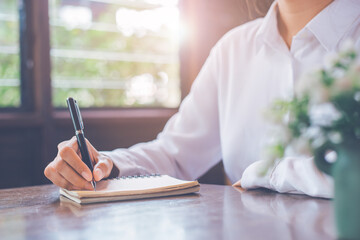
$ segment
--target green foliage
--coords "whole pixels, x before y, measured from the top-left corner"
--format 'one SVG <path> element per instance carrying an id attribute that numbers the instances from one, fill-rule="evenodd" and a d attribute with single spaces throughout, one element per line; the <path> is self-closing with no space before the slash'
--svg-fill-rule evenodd
<path id="1" fill-rule="evenodd" d="M 145 74 L 151 74 L 157 87 L 164 83 L 159 73 L 163 72 L 167 74 L 170 86 L 176 86 L 167 88 L 169 97 L 179 94 L 179 63 L 160 63 L 102 60 L 59 57 L 52 56 L 52 69 L 51 76 L 54 86 L 52 90 L 53 102 L 54 107 L 64 107 L 66 103 L 66 98 L 72 96 L 78 99 L 82 107 L 101 107 L 105 106 L 116 107 L 124 107 L 165 106 L 167 99 L 154 98 L 152 102 L 143 103 L 136 100 L 129 103 L 126 92 L 126 88 L 133 77 Z M 92 29 L 82 29 L 76 28 L 70 29 L 55 24 L 51 26 L 51 48 L 56 49 L 95 51 L 114 53 L 118 52 L 125 53 L 150 54 L 162 56 L 176 56 L 178 52 L 178 45 L 165 35 L 171 35 L 165 28 L 158 33 L 150 34 L 142 37 L 134 36 L 126 37 L 118 31 L 100 31 Z M 10 52 L 19 47 L 19 30 L 18 21 L 10 20 L 0 20 L 0 51 L 3 46 L 5 50 L 0 52 L 0 107 L 15 107 L 20 105 L 20 86 L 14 85 L 14 79 L 20 79 L 20 66 L 19 55 L 15 52 Z M 116 4 L 104 4 L 85 2 L 86 6 L 96 5 L 96 10 L 93 15 L 93 22 L 115 26 L 115 13 L 120 6 Z M 0 0 L 0 13 L 17 16 L 17 0 Z M 119 87 L 115 89 L 96 89 L 86 85 L 93 80 L 101 81 L 105 80 L 120 83 L 124 88 Z M 59 23 L 58 10 L 64 3 L 60 0 L 51 0 L 49 4 L 50 22 Z M 67 86 L 72 86 L 73 81 L 85 83 L 81 89 L 76 86 L 59 88 L 55 87 L 58 80 L 68 82 Z M 11 86 L 7 83 L 12 80 Z"/>
<path id="2" fill-rule="evenodd" d="M 16 42 L 17 44 L 18 42 L 19 35 L 18 30 L 18 22 L 0 21 L 0 46 L 14 46 Z"/>
<path id="3" fill-rule="evenodd" d="M 342 116 L 339 120 L 335 121 L 332 127 L 332 130 L 340 131 L 348 138 L 356 139 L 360 139 L 359 132 L 357 129 L 360 129 L 360 103 L 354 99 L 354 94 L 356 94 L 360 89 L 354 89 L 335 96 L 332 100 L 337 109 L 341 109 Z"/>
<path id="4" fill-rule="evenodd" d="M 71 96 L 77 99 L 80 103 L 82 107 L 102 107 L 106 106 L 111 107 L 124 106 L 125 104 L 124 93 L 120 90 L 112 90 L 90 89 L 85 89 L 87 90 L 76 88 L 64 88 L 60 89 L 55 87 L 53 94 L 57 97 L 53 99 L 54 101 L 54 105 L 60 107 L 66 107 L 66 98 Z"/>
<path id="5" fill-rule="evenodd" d="M 330 75 L 327 71 L 323 70 L 321 70 L 322 79 L 322 83 L 327 87 L 330 87 L 333 83 L 335 80 L 335 78 Z"/>
<path id="6" fill-rule="evenodd" d="M 54 49 L 80 50 L 108 52 L 134 53 L 172 56 L 177 55 L 178 48 L 169 38 L 154 34 L 139 37 L 135 35 L 127 37 L 118 32 L 106 32 L 89 29 L 70 29 L 60 26 L 53 26 L 51 29 L 51 44 Z M 85 82 L 96 80 L 100 80 L 113 81 L 117 83 L 122 82 L 122 86 L 127 86 L 131 78 L 144 74 L 151 74 L 155 80 L 155 84 L 160 81 L 158 73 L 163 71 L 168 75 L 169 81 L 179 81 L 179 63 L 168 63 L 164 64 L 147 62 L 139 62 L 119 61 L 88 59 L 65 58 L 61 57 L 52 57 L 52 77 L 53 81 L 60 80 L 65 80 L 71 82 L 75 80 Z M 161 102 L 156 99 L 150 103 L 145 103 L 133 102 L 129 105 L 126 93 L 126 89 L 110 89 L 74 88 L 68 89 L 53 88 L 53 102 L 54 106 L 59 107 L 65 106 L 67 97 L 70 96 L 77 98 L 82 106 L 95 107 L 107 106 L 116 107 L 125 107 L 164 106 L 165 102 Z M 120 5 L 104 4 L 99 7 L 97 12 L 93 17 L 93 22 L 98 22 L 115 25 L 115 14 Z M 55 13 L 55 15 L 50 16 L 52 21 L 58 19 L 57 12 L 62 1 L 53 1 L 51 13 Z M 170 95 L 174 95 L 179 89 L 168 89 Z M 161 35 L 168 34 L 165 30 L 162 30 Z"/>
<path id="7" fill-rule="evenodd" d="M 12 55 L 0 54 L 0 79 L 18 79 L 20 74 L 19 67 L 20 62 L 18 61 L 20 60 L 18 55 Z M 1 84 L 1 80 L 0 81 Z"/>
<path id="8" fill-rule="evenodd" d="M 0 87 L 0 107 L 16 107 L 20 106 L 20 91 L 19 87 Z"/>
<path id="9" fill-rule="evenodd" d="M 8 55 L 0 54 L 0 107 L 16 107 L 20 106 L 20 87 L 18 86 L 4 86 L 1 79 L 19 79 L 19 59 L 18 55 Z"/>
<path id="10" fill-rule="evenodd" d="M 296 97 L 290 102 L 290 106 L 289 110 L 291 115 L 290 114 L 290 119 L 288 125 L 289 129 L 291 130 L 292 136 L 296 137 L 300 136 L 304 128 L 310 126 L 310 119 L 308 113 L 309 96 L 305 96 L 304 98 L 300 98 Z"/>
<path id="11" fill-rule="evenodd" d="M 0 107 L 16 107 L 20 106 L 20 87 L 12 85 L 13 86 L 8 86 L 4 83 L 10 79 L 13 80 L 19 79 L 20 72 L 19 57 L 17 54 L 5 54 L 0 52 Z M 0 47 L 11 49 L 11 47 L 18 47 L 18 40 L 19 36 L 18 25 L 18 21 L 0 21 Z M 0 14 L 12 14 L 17 15 L 17 1 L 13 0 L 2 0 L 0 3 Z"/>

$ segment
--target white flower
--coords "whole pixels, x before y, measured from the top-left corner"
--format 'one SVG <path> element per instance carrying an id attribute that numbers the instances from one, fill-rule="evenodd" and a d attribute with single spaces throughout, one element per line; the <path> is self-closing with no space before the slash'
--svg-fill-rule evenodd
<path id="1" fill-rule="evenodd" d="M 346 71 L 342 68 L 338 68 L 334 69 L 331 73 L 331 76 L 336 79 L 334 80 L 337 81 L 337 80 L 345 77 L 346 73 Z"/>
<path id="2" fill-rule="evenodd" d="M 329 150 L 325 155 L 325 160 L 330 163 L 333 163 L 337 160 L 337 156 L 338 157 L 336 152 L 331 150 Z"/>
<path id="3" fill-rule="evenodd" d="M 343 140 L 342 137 L 341 133 L 337 131 L 333 131 L 329 133 L 328 134 L 328 138 L 330 141 L 331 142 L 334 144 L 338 144 L 342 143 Z"/>
<path id="4" fill-rule="evenodd" d="M 310 127 L 306 129 L 306 130 L 303 134 L 304 137 L 308 139 L 313 139 L 317 138 L 321 136 L 323 136 L 323 134 L 322 129 L 318 126 L 310 126 Z"/>
<path id="5" fill-rule="evenodd" d="M 355 93 L 354 96 L 354 100 L 358 102 L 360 102 L 360 92 L 359 91 Z"/>
<path id="6" fill-rule="evenodd" d="M 317 149 L 322 146 L 324 146 L 322 145 L 326 142 L 326 138 L 323 136 L 321 136 L 317 138 L 311 143 L 311 147 L 314 149 Z"/>
<path id="7" fill-rule="evenodd" d="M 269 136 L 274 136 L 269 138 L 268 139 L 268 144 L 272 145 L 275 143 L 284 143 L 284 144 L 290 141 L 291 137 L 291 133 L 289 129 L 286 125 L 272 125 L 269 129 Z"/>
<path id="8" fill-rule="evenodd" d="M 340 119 L 342 115 L 341 114 L 335 107 L 332 103 L 322 103 L 324 104 L 315 105 L 311 106 L 309 112 L 311 124 L 316 126 L 327 127 L 332 126 L 333 122 Z"/>
<path id="9" fill-rule="evenodd" d="M 315 85 L 313 84 L 318 85 L 320 82 L 321 81 L 319 71 L 314 72 L 316 73 L 306 74 L 302 75 L 299 80 L 300 81 L 297 81 L 295 88 L 296 94 L 300 97 L 304 96 L 307 93 L 309 93 L 309 90 Z"/>
<path id="10" fill-rule="evenodd" d="M 324 68 L 328 70 L 333 68 L 335 64 L 335 63 L 339 61 L 339 54 L 336 52 L 331 52 L 327 54 L 326 54 L 324 58 Z"/>
<path id="11" fill-rule="evenodd" d="M 343 42 L 341 43 L 340 48 L 340 52 L 347 53 L 353 51 L 355 48 L 355 44 L 354 40 L 353 40 L 349 38 L 347 39 Z"/>
<path id="12" fill-rule="evenodd" d="M 300 138 L 293 139 L 289 145 L 287 147 L 285 153 L 286 156 L 299 156 L 297 155 L 304 156 L 311 156 L 312 154 L 311 147 L 309 143 L 309 139 L 303 136 L 298 137 Z"/>
<path id="13" fill-rule="evenodd" d="M 328 102 L 330 98 L 330 93 L 329 89 L 322 83 L 321 69 L 316 71 L 310 74 L 303 75 L 299 80 L 295 88 L 296 93 L 298 97 L 303 97 L 308 94 L 310 98 L 311 103 L 314 104 L 318 104 Z"/>

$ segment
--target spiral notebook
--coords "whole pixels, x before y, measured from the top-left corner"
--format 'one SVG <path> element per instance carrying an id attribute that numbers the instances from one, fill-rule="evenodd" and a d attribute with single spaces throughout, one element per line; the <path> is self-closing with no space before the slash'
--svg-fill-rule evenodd
<path id="1" fill-rule="evenodd" d="M 60 194 L 73 201 L 80 204 L 85 204 L 101 202 L 109 202 L 114 201 L 138 199 L 158 197 L 178 195 L 193 193 L 199 191 L 200 187 L 198 181 L 186 181 L 177 179 L 166 175 L 153 174 L 151 175 L 142 175 L 122 177 L 97 182 L 96 191 L 88 191 L 84 190 L 80 191 L 72 191 L 64 189 L 60 189 Z"/>

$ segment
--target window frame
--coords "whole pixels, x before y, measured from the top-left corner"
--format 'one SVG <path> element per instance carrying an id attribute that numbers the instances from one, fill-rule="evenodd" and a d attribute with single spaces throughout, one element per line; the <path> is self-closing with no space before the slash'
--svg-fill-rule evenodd
<path id="1" fill-rule="evenodd" d="M 19 27 L 20 35 L 19 33 L 20 53 L 20 88 L 21 104 L 18 111 L 32 111 L 34 108 L 34 90 L 33 69 L 34 65 L 33 52 L 33 43 L 32 28 L 33 24 L 32 7 L 29 1 L 23 0 L 19 0 Z"/>
<path id="2" fill-rule="evenodd" d="M 28 112 L 32 111 L 34 107 L 33 96 L 33 52 L 31 47 L 33 39 L 32 38 L 31 28 L 32 24 L 32 15 L 31 5 L 28 1 L 24 0 L 18 0 L 18 27 L 19 39 L 18 43 L 19 51 L 18 55 L 19 59 L 19 79 L 18 79 L 20 83 L 19 87 L 20 91 L 20 106 L 16 107 L 1 107 L 1 112 L 11 113 L 14 112 Z"/>

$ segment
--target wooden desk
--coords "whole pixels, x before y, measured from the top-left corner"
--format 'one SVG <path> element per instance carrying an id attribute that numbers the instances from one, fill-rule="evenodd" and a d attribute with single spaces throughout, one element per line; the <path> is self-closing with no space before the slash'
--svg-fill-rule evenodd
<path id="1" fill-rule="evenodd" d="M 335 239 L 332 209 L 332 202 L 328 200 L 311 198 L 304 196 L 280 194 L 263 190 L 259 191 L 247 191 L 242 193 L 230 186 L 202 185 L 200 194 L 174 197 L 120 202 L 79 206 L 59 201 L 58 187 L 51 185 L 0 190 L 0 239 L 99 239 L 187 239 L 252 239 Z"/>

